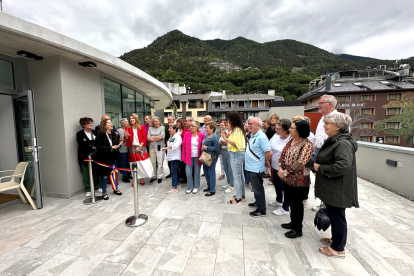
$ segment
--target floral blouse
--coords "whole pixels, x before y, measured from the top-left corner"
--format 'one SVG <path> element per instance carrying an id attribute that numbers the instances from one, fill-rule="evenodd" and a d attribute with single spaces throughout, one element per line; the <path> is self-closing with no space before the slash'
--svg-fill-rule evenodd
<path id="1" fill-rule="evenodd" d="M 282 179 L 286 184 L 290 186 L 301 187 L 307 187 L 311 184 L 310 175 L 310 167 L 306 166 L 308 162 L 311 158 L 313 154 L 313 144 L 309 139 L 305 139 L 298 143 L 292 146 L 293 138 L 290 138 L 283 150 L 280 158 L 278 162 L 279 167 L 288 172 L 288 175 Z M 292 170 L 292 166 L 297 159 L 301 152 L 301 156 L 299 161 L 303 166 L 300 170 L 296 171 Z M 305 143 L 301 150 L 300 148 L 301 143 Z"/>

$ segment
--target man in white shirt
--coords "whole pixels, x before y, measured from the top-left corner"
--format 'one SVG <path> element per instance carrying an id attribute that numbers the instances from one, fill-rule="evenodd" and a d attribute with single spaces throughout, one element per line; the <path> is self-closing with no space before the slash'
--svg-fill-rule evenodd
<path id="1" fill-rule="evenodd" d="M 319 151 L 319 150 L 323 145 L 328 136 L 325 132 L 324 125 L 324 117 L 330 114 L 340 113 L 335 109 L 337 102 L 337 101 L 335 97 L 331 95 L 322 95 L 318 103 L 319 112 L 323 115 L 320 120 L 317 127 L 314 139 L 314 159 L 316 163 L 316 157 Z M 311 207 L 313 211 L 318 211 L 323 204 L 324 203 L 320 202 L 322 203 L 318 206 Z"/>

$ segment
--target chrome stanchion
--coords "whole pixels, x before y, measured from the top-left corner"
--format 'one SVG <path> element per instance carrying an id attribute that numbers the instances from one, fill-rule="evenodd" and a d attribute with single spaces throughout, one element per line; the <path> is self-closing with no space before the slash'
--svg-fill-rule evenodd
<path id="1" fill-rule="evenodd" d="M 137 164 L 133 164 L 132 166 L 133 172 L 133 179 L 134 205 L 134 216 L 129 217 L 125 222 L 126 226 L 131 227 L 136 227 L 140 226 L 144 224 L 148 221 L 148 216 L 144 214 L 139 214 L 139 208 L 138 193 L 137 172 Z"/>
<path id="2" fill-rule="evenodd" d="M 95 197 L 95 193 L 93 177 L 92 168 L 92 161 L 88 161 L 89 175 L 90 180 L 91 196 L 88 198 L 84 200 L 84 204 L 88 205 L 93 204 L 94 204 L 101 201 L 102 199 L 102 197 L 101 196 L 97 197 Z M 92 153 L 87 157 L 91 160 L 92 160 L 92 154 L 94 153 Z"/>

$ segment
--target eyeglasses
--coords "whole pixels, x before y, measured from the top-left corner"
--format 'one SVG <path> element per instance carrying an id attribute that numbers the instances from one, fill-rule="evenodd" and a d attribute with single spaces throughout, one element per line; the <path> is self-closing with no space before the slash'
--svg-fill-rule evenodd
<path id="1" fill-rule="evenodd" d="M 317 105 L 321 105 L 325 103 L 328 103 L 326 102 L 318 102 Z"/>
<path id="2" fill-rule="evenodd" d="M 333 124 L 333 122 L 331 122 L 325 121 L 324 124 L 325 125 Z"/>

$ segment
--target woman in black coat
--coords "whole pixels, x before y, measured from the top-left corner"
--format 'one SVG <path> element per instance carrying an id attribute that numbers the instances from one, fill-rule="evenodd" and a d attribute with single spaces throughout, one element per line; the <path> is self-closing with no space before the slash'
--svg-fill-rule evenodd
<path id="1" fill-rule="evenodd" d="M 340 113 L 327 115 L 324 119 L 324 123 L 325 133 L 329 136 L 319 151 L 314 164 L 314 170 L 316 171 L 315 196 L 321 199 L 327 207 L 327 213 L 331 223 L 332 238 L 322 238 L 321 241 L 330 246 L 319 248 L 320 252 L 329 257 L 345 258 L 345 254 L 344 250 L 347 238 L 347 224 L 345 214 L 345 208 L 359 207 L 357 189 L 356 159 L 355 154 L 357 150 L 357 143 L 349 131 L 352 120 L 348 115 Z"/>
<path id="2" fill-rule="evenodd" d="M 96 152 L 95 161 L 108 165 L 113 166 L 115 159 L 120 164 L 118 147 L 123 144 L 119 142 L 119 136 L 112 134 L 113 124 L 109 119 L 105 119 L 101 121 L 99 133 L 97 133 L 96 140 L 97 154 Z M 106 191 L 107 181 L 108 177 L 112 171 L 112 168 L 108 168 L 95 164 L 94 174 L 101 176 L 102 199 L 107 200 L 109 199 Z M 117 182 L 116 187 L 112 186 L 114 194 L 121 195 L 123 194 L 117 189 Z"/>

